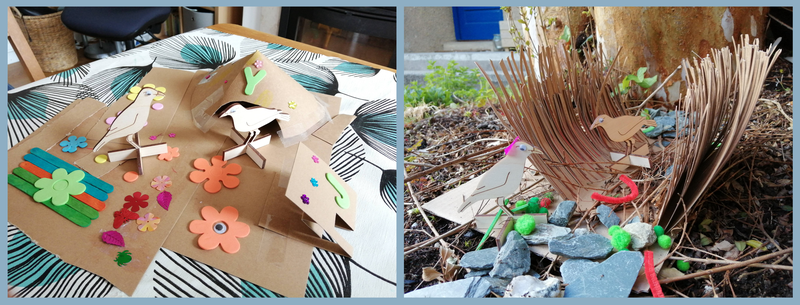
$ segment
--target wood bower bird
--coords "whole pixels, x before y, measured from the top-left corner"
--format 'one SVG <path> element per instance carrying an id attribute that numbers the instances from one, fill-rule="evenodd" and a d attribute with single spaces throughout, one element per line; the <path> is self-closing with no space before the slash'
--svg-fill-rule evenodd
<path id="1" fill-rule="evenodd" d="M 602 127 L 609 139 L 615 142 L 624 142 L 626 145 L 626 150 L 625 155 L 630 155 L 633 151 L 635 140 L 633 137 L 639 131 L 642 126 L 656 126 L 656 122 L 653 120 L 647 120 L 643 117 L 639 116 L 621 116 L 613 118 L 607 115 L 599 115 L 594 121 L 590 127 L 590 131 L 598 127 Z"/>

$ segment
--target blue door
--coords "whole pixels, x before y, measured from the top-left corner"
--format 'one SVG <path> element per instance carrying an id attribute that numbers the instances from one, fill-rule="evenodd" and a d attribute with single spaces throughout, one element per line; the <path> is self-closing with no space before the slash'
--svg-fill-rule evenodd
<path id="1" fill-rule="evenodd" d="M 500 34 L 499 21 L 503 20 L 503 12 L 500 7 L 452 7 L 456 38 L 458 40 L 492 40 L 495 34 Z"/>

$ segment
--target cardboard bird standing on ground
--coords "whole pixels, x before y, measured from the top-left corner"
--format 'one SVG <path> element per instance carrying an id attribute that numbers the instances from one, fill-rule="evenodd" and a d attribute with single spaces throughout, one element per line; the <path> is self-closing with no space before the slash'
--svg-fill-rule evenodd
<path id="1" fill-rule="evenodd" d="M 498 204 L 502 207 L 502 199 L 511 194 L 518 188 L 522 180 L 526 158 L 532 153 L 543 154 L 540 150 L 525 142 L 518 141 L 518 136 L 505 151 L 506 156 L 483 175 L 476 190 L 468 197 L 458 210 L 460 212 L 475 202 L 488 199 L 500 198 Z"/>
<path id="2" fill-rule="evenodd" d="M 250 133 L 245 143 L 245 144 L 249 143 L 257 137 L 260 132 L 259 128 L 268 124 L 276 119 L 284 121 L 288 121 L 290 118 L 289 114 L 280 111 L 280 109 L 259 107 L 244 108 L 241 104 L 233 103 L 220 115 L 220 118 L 230 116 L 233 120 L 234 127 L 237 131 Z"/>
<path id="3" fill-rule="evenodd" d="M 612 118 L 607 115 L 599 115 L 594 121 L 589 130 L 599 127 L 602 127 L 609 139 L 615 142 L 625 142 L 627 147 L 626 151 L 626 155 L 630 155 L 634 151 L 633 148 L 635 142 L 634 135 L 644 126 L 656 126 L 656 122 L 653 120 L 647 120 L 643 117 L 639 116 L 623 116 Z"/>

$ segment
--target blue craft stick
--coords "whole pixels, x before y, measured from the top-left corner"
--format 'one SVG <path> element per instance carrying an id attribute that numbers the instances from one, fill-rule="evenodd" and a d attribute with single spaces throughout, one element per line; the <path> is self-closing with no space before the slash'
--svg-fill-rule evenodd
<path id="1" fill-rule="evenodd" d="M 31 148 L 31 153 L 43 159 L 48 162 L 57 167 L 64 168 L 71 172 L 75 170 L 79 170 L 79 168 L 60 159 L 37 147 Z M 99 189 L 106 193 L 111 193 L 114 189 L 113 185 L 110 184 L 95 177 L 88 173 L 86 173 L 86 177 L 84 179 L 87 183 L 93 185 Z M 99 198 L 97 199 L 104 200 Z"/>
<path id="2" fill-rule="evenodd" d="M 57 167 L 36 155 L 28 154 L 22 158 L 27 161 L 48 172 L 52 174 L 58 167 Z M 86 179 L 91 176 L 87 173 L 83 181 L 86 186 L 85 192 L 91 196 L 101 201 L 106 201 L 108 198 L 108 194 L 91 184 Z M 72 170 L 68 170 L 68 172 L 72 172 Z"/>

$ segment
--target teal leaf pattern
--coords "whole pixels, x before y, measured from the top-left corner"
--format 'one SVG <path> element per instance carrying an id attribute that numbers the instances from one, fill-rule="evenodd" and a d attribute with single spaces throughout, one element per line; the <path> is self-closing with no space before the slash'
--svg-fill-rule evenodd
<path id="1" fill-rule="evenodd" d="M 158 64 L 168 68 L 186 70 L 209 69 L 214 69 L 231 61 L 236 57 L 236 50 L 227 42 L 209 37 L 185 35 L 181 35 L 162 40 L 151 44 L 150 57 L 155 60 Z"/>

